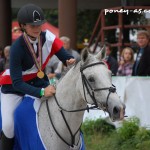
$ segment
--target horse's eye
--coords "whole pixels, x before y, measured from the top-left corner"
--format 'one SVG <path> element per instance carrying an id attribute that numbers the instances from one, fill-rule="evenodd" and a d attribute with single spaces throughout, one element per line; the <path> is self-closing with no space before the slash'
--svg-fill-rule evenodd
<path id="1" fill-rule="evenodd" d="M 94 77 L 89 77 L 88 80 L 90 82 L 95 82 L 95 81 Z"/>

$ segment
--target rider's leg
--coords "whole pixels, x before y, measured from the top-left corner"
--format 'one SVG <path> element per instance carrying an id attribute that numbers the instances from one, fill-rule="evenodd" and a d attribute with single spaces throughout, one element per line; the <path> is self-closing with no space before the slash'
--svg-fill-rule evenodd
<path id="1" fill-rule="evenodd" d="M 22 97 L 17 95 L 11 94 L 5 94 L 1 93 L 1 107 L 2 123 L 2 130 L 3 132 L 1 140 L 2 142 L 2 149 L 5 150 L 11 150 L 13 149 L 14 141 L 14 112 L 17 106 L 20 104 Z"/>
<path id="2" fill-rule="evenodd" d="M 2 150 L 13 150 L 14 142 L 14 138 L 8 138 L 5 136 L 3 132 L 2 133 L 1 140 L 1 144 Z"/>

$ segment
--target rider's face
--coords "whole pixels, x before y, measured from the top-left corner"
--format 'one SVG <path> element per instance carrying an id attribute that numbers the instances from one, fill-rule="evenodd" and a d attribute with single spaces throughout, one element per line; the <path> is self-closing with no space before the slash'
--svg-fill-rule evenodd
<path id="1" fill-rule="evenodd" d="M 25 26 L 24 24 L 24 29 L 25 29 L 27 34 L 31 36 L 36 38 L 40 35 L 41 31 L 41 29 L 42 25 L 35 25 L 37 26 L 33 25 L 26 24 Z"/>

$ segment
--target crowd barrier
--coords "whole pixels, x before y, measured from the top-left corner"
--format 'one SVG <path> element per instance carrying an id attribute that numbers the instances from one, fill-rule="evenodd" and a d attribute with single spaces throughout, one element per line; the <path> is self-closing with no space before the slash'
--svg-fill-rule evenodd
<path id="1" fill-rule="evenodd" d="M 126 114 L 128 117 L 129 118 L 135 116 L 139 118 L 140 120 L 140 125 L 145 127 L 150 128 L 150 77 L 128 77 L 130 76 L 124 77 L 120 77 L 116 76 L 118 77 L 113 77 L 112 80 L 113 84 L 116 86 L 117 92 L 123 102 L 125 103 L 126 107 Z M 99 117 L 106 117 L 109 115 L 107 114 L 106 114 L 102 111 L 94 110 L 89 113 L 86 112 L 84 116 L 84 120 L 87 118 L 92 119 L 96 119 Z"/>

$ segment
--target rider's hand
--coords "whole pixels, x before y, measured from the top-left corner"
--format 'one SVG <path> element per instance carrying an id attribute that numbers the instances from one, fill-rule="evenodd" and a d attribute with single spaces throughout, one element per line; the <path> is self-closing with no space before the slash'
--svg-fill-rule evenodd
<path id="1" fill-rule="evenodd" d="M 74 58 L 70 58 L 72 59 L 66 60 L 66 62 L 67 66 L 75 63 L 76 60 Z"/>
<path id="2" fill-rule="evenodd" d="M 46 87 L 44 91 L 44 95 L 45 97 L 49 97 L 53 95 L 53 93 L 54 95 L 56 91 L 54 86 L 50 85 Z"/>
<path id="3" fill-rule="evenodd" d="M 50 79 L 56 76 L 56 74 L 54 73 L 50 73 L 48 74 L 47 75 L 49 79 Z"/>

